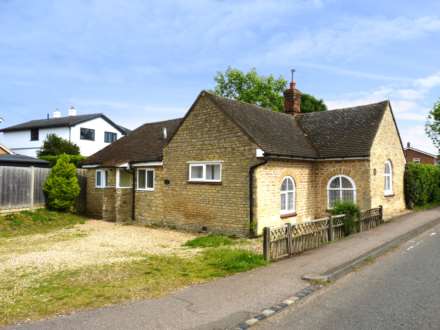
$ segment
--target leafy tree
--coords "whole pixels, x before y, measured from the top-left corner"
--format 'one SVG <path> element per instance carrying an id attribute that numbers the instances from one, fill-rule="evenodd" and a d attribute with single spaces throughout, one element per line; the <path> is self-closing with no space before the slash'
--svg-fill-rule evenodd
<path id="1" fill-rule="evenodd" d="M 49 134 L 43 144 L 42 149 L 38 153 L 38 157 L 43 156 L 52 155 L 54 156 L 63 154 L 74 155 L 79 155 L 80 151 L 79 147 L 75 144 L 54 134 Z"/>
<path id="2" fill-rule="evenodd" d="M 266 76 L 260 76 L 254 68 L 246 73 L 230 67 L 224 72 L 218 72 L 214 78 L 216 84 L 214 92 L 218 95 L 261 106 L 280 112 L 284 111 L 284 102 L 283 93 L 287 86 L 287 82 L 283 77 L 276 78 L 272 75 Z M 323 101 L 317 99 L 311 95 L 307 94 L 302 94 L 301 101 L 301 108 L 303 112 L 323 111 L 327 109 Z"/>
<path id="3" fill-rule="evenodd" d="M 322 99 L 318 99 L 313 96 L 309 94 L 303 93 L 301 96 L 301 112 L 306 113 L 313 112 L 326 111 L 327 107 Z"/>
<path id="4" fill-rule="evenodd" d="M 440 98 L 434 105 L 433 109 L 431 111 L 428 116 L 428 119 L 426 125 L 426 132 L 429 137 L 430 137 L 434 144 L 440 152 Z"/>
<path id="5" fill-rule="evenodd" d="M 71 164 L 70 161 L 69 156 L 64 154 L 60 156 L 56 164 L 52 169 L 44 185 L 43 190 L 46 194 L 47 198 L 47 204 L 50 209 L 62 211 L 71 211 L 80 192 L 80 188 L 77 177 L 75 165 Z"/>

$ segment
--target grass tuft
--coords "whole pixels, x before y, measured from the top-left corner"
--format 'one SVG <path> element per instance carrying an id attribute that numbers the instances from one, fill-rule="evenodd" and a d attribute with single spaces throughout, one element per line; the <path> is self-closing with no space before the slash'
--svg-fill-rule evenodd
<path id="1" fill-rule="evenodd" d="M 217 249 L 210 249 L 203 252 L 202 257 L 205 262 L 209 265 L 216 268 L 217 270 L 226 274 L 229 274 L 246 271 L 266 264 L 266 262 L 262 256 L 246 250 L 238 249 L 219 248 Z"/>
<path id="2" fill-rule="evenodd" d="M 50 231 L 56 229 L 72 226 L 79 223 L 84 223 L 85 219 L 84 218 L 74 214 L 51 211 L 44 209 L 40 209 L 32 211 L 24 211 L 3 215 L 0 216 L 0 237 L 12 237 L 40 233 L 45 233 Z"/>
<path id="3" fill-rule="evenodd" d="M 219 235 L 211 234 L 210 235 L 197 237 L 197 238 L 188 241 L 183 245 L 185 246 L 193 248 L 203 248 L 214 247 L 227 246 L 235 244 L 234 240 L 229 237 L 223 235 Z"/>

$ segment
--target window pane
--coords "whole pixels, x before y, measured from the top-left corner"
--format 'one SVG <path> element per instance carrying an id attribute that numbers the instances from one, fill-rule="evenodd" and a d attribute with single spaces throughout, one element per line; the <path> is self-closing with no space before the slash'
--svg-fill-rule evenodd
<path id="1" fill-rule="evenodd" d="M 281 186 L 281 191 L 287 191 L 287 179 L 284 179 Z"/>
<path id="2" fill-rule="evenodd" d="M 339 188 L 340 186 L 340 177 L 337 177 L 333 179 L 330 184 L 330 188 Z"/>
<path id="3" fill-rule="evenodd" d="M 206 165 L 206 180 L 220 180 L 220 165 L 218 164 L 210 164 Z"/>
<path id="4" fill-rule="evenodd" d="M 281 197 L 281 210 L 286 210 L 286 194 L 282 194 L 280 195 Z"/>
<path id="5" fill-rule="evenodd" d="M 391 190 L 391 178 L 388 174 L 386 177 L 385 175 L 385 190 Z"/>
<path id="6" fill-rule="evenodd" d="M 203 179 L 203 166 L 201 165 L 190 165 L 191 179 Z"/>
<path id="7" fill-rule="evenodd" d="M 108 187 L 108 171 L 106 170 L 102 172 L 103 178 L 103 185 L 104 187 Z"/>
<path id="8" fill-rule="evenodd" d="M 289 192 L 287 196 L 288 196 L 288 201 L 287 206 L 288 210 L 293 210 L 294 208 L 294 194 L 293 192 Z"/>
<path id="9" fill-rule="evenodd" d="M 291 179 L 287 179 L 287 187 L 289 191 L 292 191 L 293 189 L 293 181 Z"/>
<path id="10" fill-rule="evenodd" d="M 332 207 L 334 206 L 336 202 L 340 200 L 340 190 L 329 190 L 329 206 Z"/>
<path id="11" fill-rule="evenodd" d="M 351 182 L 347 178 L 343 177 L 341 177 L 342 183 L 342 187 L 345 188 L 353 188 L 353 186 Z"/>
<path id="12" fill-rule="evenodd" d="M 138 188 L 141 189 L 145 189 L 146 187 L 146 171 L 144 170 L 139 170 L 138 173 Z"/>
<path id="13" fill-rule="evenodd" d="M 149 170 L 148 172 L 147 170 L 147 188 L 153 189 L 154 187 L 154 172 L 153 170 Z"/>
<path id="14" fill-rule="evenodd" d="M 101 177 L 101 173 L 102 175 L 101 171 L 97 171 L 96 174 L 96 186 L 100 187 L 101 185 L 102 180 Z"/>
<path id="15" fill-rule="evenodd" d="M 343 201 L 354 202 L 354 191 L 352 190 L 343 190 L 342 193 L 342 197 Z"/>
<path id="16" fill-rule="evenodd" d="M 95 140 L 95 130 L 93 129 L 85 128 L 81 128 L 80 131 L 80 139 L 89 140 Z"/>
<path id="17" fill-rule="evenodd" d="M 104 142 L 108 143 L 112 143 L 112 142 L 116 141 L 117 134 L 112 132 L 105 132 L 104 138 Z"/>
<path id="18" fill-rule="evenodd" d="M 131 187 L 132 185 L 132 174 L 128 171 L 125 169 L 119 169 L 119 187 Z"/>

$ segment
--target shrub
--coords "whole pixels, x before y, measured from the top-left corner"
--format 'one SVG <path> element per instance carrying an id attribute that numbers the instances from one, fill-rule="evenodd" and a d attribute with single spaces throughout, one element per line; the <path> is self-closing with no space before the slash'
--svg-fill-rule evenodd
<path id="1" fill-rule="evenodd" d="M 230 238 L 226 236 L 222 235 L 220 235 L 210 234 L 210 235 L 198 237 L 194 239 L 188 241 L 183 245 L 193 248 L 195 248 L 202 247 L 200 248 L 225 246 L 234 244 L 234 241 Z"/>
<path id="2" fill-rule="evenodd" d="M 69 157 L 66 155 L 61 155 L 56 164 L 52 169 L 44 185 L 43 189 L 47 197 L 47 204 L 50 209 L 62 211 L 68 211 L 72 210 L 74 203 L 80 192 L 80 188 L 76 173 L 76 167 L 69 162 Z"/>
<path id="3" fill-rule="evenodd" d="M 54 134 L 48 134 L 43 144 L 42 149 L 38 152 L 38 156 L 53 155 L 69 154 L 70 155 L 79 155 L 80 151 L 79 147 L 75 144 Z"/>
<path id="4" fill-rule="evenodd" d="M 360 219 L 360 211 L 359 207 L 355 204 L 351 202 L 337 202 L 331 212 L 333 215 L 337 215 L 344 214 L 346 215 L 344 222 L 344 231 L 345 235 L 350 235 L 356 231 L 356 226 L 355 222 Z"/>
<path id="5" fill-rule="evenodd" d="M 440 167 L 438 166 L 426 164 L 417 164 L 411 163 L 406 165 L 404 184 L 406 204 L 410 208 L 423 206 L 440 202 Z"/>

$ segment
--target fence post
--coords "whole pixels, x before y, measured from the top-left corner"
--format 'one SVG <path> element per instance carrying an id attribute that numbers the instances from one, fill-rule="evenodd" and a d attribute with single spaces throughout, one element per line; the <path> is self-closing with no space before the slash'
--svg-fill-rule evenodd
<path id="1" fill-rule="evenodd" d="M 263 254 L 264 258 L 266 261 L 270 261 L 270 228 L 268 227 L 264 227 L 263 232 Z"/>
<path id="2" fill-rule="evenodd" d="M 379 205 L 380 222 L 381 223 L 383 223 L 383 206 L 381 205 Z"/>
<path id="3" fill-rule="evenodd" d="M 288 255 L 291 256 L 293 252 L 292 249 L 292 225 L 289 223 L 287 223 L 287 234 L 286 232 L 287 240 L 287 245 Z"/>
<path id="4" fill-rule="evenodd" d="M 328 239 L 329 241 L 333 241 L 334 240 L 334 236 L 333 221 L 333 216 L 331 215 L 329 216 L 328 225 Z"/>
<path id="5" fill-rule="evenodd" d="M 30 168 L 30 188 L 30 208 L 33 209 L 34 207 L 34 199 L 35 181 L 35 168 L 36 167 L 32 166 Z"/>

